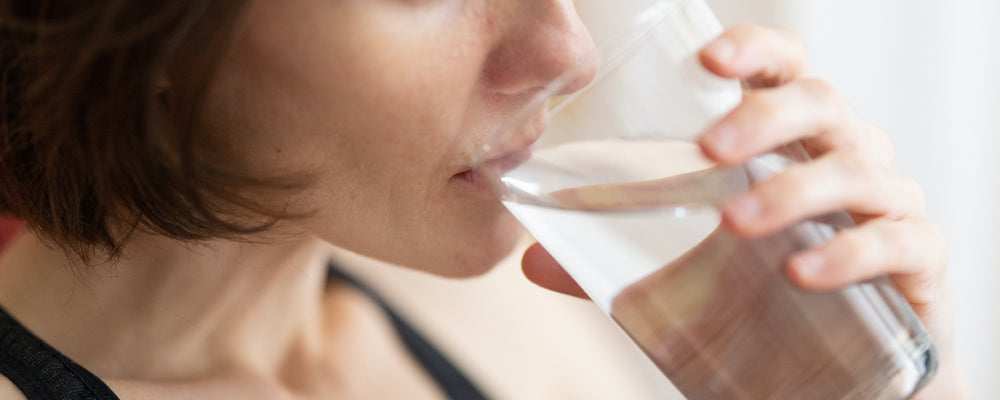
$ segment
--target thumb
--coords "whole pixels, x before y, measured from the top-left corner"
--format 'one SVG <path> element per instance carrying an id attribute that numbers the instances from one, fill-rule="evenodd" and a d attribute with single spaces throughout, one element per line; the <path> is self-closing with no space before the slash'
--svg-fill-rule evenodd
<path id="1" fill-rule="evenodd" d="M 544 288 L 561 293 L 586 299 L 590 299 L 582 289 L 550 254 L 540 244 L 535 243 L 526 250 L 522 259 L 522 269 L 525 276 L 532 282 Z"/>

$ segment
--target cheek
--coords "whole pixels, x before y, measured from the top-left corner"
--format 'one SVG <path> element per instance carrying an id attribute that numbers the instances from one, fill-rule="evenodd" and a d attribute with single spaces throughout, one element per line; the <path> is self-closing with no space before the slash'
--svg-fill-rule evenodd
<path id="1" fill-rule="evenodd" d="M 321 162 L 324 168 L 351 168 L 364 163 L 364 172 L 383 175 L 404 173 L 437 163 L 455 163 L 445 158 L 464 149 L 467 134 L 460 127 L 468 115 L 469 104 L 478 96 L 477 81 L 483 55 L 474 54 L 466 40 L 456 40 L 415 29 L 407 35 L 374 28 L 388 23 L 366 14 L 348 13 L 347 22 L 330 16 L 314 23 L 308 18 L 300 21 L 298 30 L 259 29 L 249 36 L 242 53 L 250 60 L 236 66 L 242 79 L 240 97 L 254 103 L 244 109 L 253 110 L 256 125 L 266 131 L 280 133 L 286 145 L 299 144 L 296 153 Z M 384 181 L 385 176 L 370 176 L 367 181 Z"/>
<path id="2" fill-rule="evenodd" d="M 220 150 L 218 157 L 254 174 L 338 171 L 338 178 L 350 177 L 362 184 L 389 184 L 391 180 L 412 181 L 420 175 L 455 167 L 457 154 L 467 147 L 460 126 L 466 117 L 467 105 L 476 94 L 477 57 L 461 57 L 430 61 L 427 55 L 444 51 L 424 44 L 434 40 L 406 41 L 343 24 L 328 16 L 318 28 L 305 16 L 293 29 L 282 29 L 280 12 L 275 23 L 254 25 L 254 29 L 245 29 L 221 67 L 219 78 L 210 92 L 206 115 L 214 133 L 206 146 Z M 341 31 L 357 31 L 350 35 L 330 30 L 328 26 L 341 26 Z M 382 43 L 380 47 L 369 46 L 371 42 Z"/>
<path id="3" fill-rule="evenodd" d="M 342 247 L 384 260 L 450 276 L 479 274 L 505 255 L 516 242 L 521 230 L 494 197 L 456 184 L 449 178 L 467 168 L 470 150 L 475 147 L 476 123 L 489 119 L 489 106 L 480 101 L 478 79 L 485 54 L 476 53 L 475 34 L 460 38 L 422 37 L 420 28 L 407 35 L 389 34 L 371 27 L 380 25 L 369 18 L 338 19 L 322 13 L 290 13 L 291 6 L 265 14 L 267 23 L 249 24 L 222 65 L 222 72 L 209 93 L 206 124 L 215 132 L 209 141 L 226 163 L 253 176 L 306 175 L 316 178 L 307 190 L 269 195 L 268 202 L 289 204 L 293 213 L 308 213 L 309 217 L 289 222 Z M 295 24 L 281 24 L 286 17 Z"/>

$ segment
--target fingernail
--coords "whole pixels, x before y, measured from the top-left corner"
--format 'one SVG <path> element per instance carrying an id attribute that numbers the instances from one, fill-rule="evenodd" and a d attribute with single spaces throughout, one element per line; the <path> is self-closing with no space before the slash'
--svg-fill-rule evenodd
<path id="1" fill-rule="evenodd" d="M 738 134 L 735 129 L 725 124 L 723 124 L 713 128 L 705 134 L 704 140 L 706 140 L 708 145 L 717 155 L 730 153 L 734 148 L 738 138 Z"/>
<path id="2" fill-rule="evenodd" d="M 742 225 L 756 220 L 761 214 L 763 206 L 761 201 L 755 196 L 747 194 L 730 201 L 724 208 L 724 211 L 727 216 L 734 219 Z"/>
<path id="3" fill-rule="evenodd" d="M 827 262 L 825 257 L 817 252 L 807 252 L 794 257 L 792 265 L 799 279 L 807 281 L 811 280 L 820 274 L 825 267 Z"/>
<path id="4" fill-rule="evenodd" d="M 736 50 L 735 44 L 730 40 L 726 38 L 719 38 L 707 45 L 705 51 L 718 62 L 725 63 L 731 62 L 734 57 Z"/>

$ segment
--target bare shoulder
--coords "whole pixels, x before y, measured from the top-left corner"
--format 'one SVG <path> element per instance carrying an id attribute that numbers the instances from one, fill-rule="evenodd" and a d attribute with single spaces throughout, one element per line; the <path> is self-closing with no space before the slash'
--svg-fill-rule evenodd
<path id="1" fill-rule="evenodd" d="M 26 400 L 26 398 L 23 394 L 6 376 L 0 375 L 0 400 Z"/>

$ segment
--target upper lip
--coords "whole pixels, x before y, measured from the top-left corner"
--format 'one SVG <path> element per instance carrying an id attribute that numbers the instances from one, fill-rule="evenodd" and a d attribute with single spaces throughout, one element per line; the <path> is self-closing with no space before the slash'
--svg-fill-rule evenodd
<path id="1" fill-rule="evenodd" d="M 503 136 L 483 150 L 483 154 L 479 159 L 478 164 L 505 171 L 513 168 L 525 161 L 529 157 L 532 146 L 541 136 L 548 126 L 548 113 L 542 110 L 538 115 L 522 125 L 513 133 Z"/>

